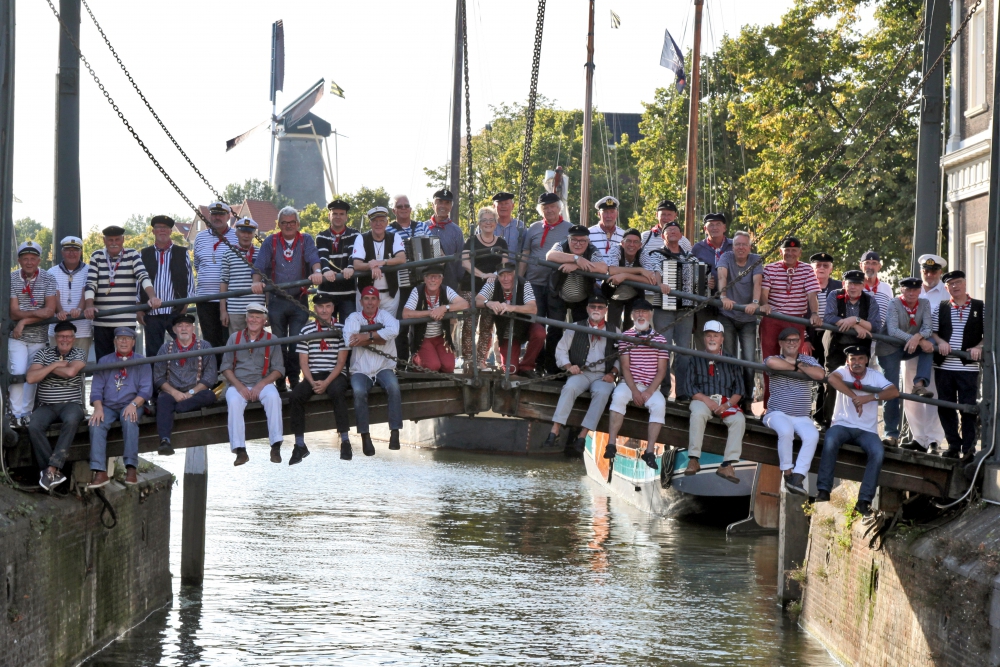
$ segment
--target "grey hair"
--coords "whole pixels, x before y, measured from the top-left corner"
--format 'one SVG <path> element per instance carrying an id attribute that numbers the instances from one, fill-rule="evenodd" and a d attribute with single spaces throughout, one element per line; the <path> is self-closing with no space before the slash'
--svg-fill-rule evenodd
<path id="1" fill-rule="evenodd" d="M 484 214 L 489 214 L 493 218 L 495 222 L 498 222 L 498 215 L 493 207 L 483 207 L 478 210 L 477 217 L 477 221 L 481 221 Z"/>
<path id="2" fill-rule="evenodd" d="M 735 240 L 736 237 L 741 236 L 746 237 L 748 242 L 752 245 L 752 237 L 749 231 L 741 230 L 734 233 L 732 238 Z"/>
<path id="3" fill-rule="evenodd" d="M 389 203 L 389 208 L 395 208 L 400 198 L 406 198 L 409 204 L 409 199 L 408 195 L 402 194 L 395 194 L 390 198 Z"/>
<path id="4" fill-rule="evenodd" d="M 292 206 L 285 206 L 278 212 L 278 216 L 277 220 L 280 220 L 281 217 L 291 215 L 295 217 L 296 222 L 300 222 L 299 212 Z"/>
<path id="5" fill-rule="evenodd" d="M 543 204 L 540 203 L 536 205 L 536 210 L 539 216 L 544 220 L 543 208 Z M 561 213 L 566 213 L 566 208 L 565 204 L 561 198 L 559 202 L 561 209 Z M 551 203 L 556 203 L 555 201 Z"/>

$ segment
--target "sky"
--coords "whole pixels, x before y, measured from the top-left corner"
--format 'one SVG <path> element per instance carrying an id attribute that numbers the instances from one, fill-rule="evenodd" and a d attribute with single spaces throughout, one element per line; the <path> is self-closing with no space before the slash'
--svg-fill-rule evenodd
<path id="1" fill-rule="evenodd" d="M 343 135 L 329 149 L 336 158 L 340 192 L 380 186 L 422 203 L 431 195 L 422 168 L 440 166 L 448 160 L 455 7 L 454 0 L 345 2 L 341 0 L 265 2 L 249 0 L 173 0 L 166 2 L 87 0 L 113 46 L 169 130 L 216 189 L 251 178 L 268 179 L 269 134 L 262 130 L 227 154 L 224 143 L 270 117 L 269 86 L 271 23 L 282 18 L 285 28 L 285 86 L 278 98 L 278 111 L 321 78 L 338 83 L 345 92 L 345 100 L 328 94 L 312 109 Z M 14 215 L 51 225 L 53 204 L 55 92 L 60 27 L 45 1 L 17 2 L 14 192 Z M 693 37 L 693 0 L 596 0 L 594 103 L 602 111 L 641 112 L 657 88 L 672 84 L 673 75 L 658 63 L 666 28 L 686 51 Z M 123 221 L 133 214 L 164 213 L 190 215 L 182 201 L 143 153 L 88 75 L 81 67 L 81 178 L 83 231 Z M 537 5 L 536 0 L 467 0 L 472 121 L 474 131 L 490 120 L 490 105 L 525 101 L 528 91 Z M 587 20 L 587 0 L 548 0 L 537 90 L 563 109 L 583 107 Z M 131 87 L 84 10 L 81 41 L 82 51 L 144 142 L 195 204 L 214 199 L 162 132 Z M 711 52 L 724 33 L 735 33 L 744 25 L 774 23 L 793 4 L 791 0 L 706 0 L 703 49 Z M 620 29 L 611 29 L 610 11 L 621 17 Z"/>

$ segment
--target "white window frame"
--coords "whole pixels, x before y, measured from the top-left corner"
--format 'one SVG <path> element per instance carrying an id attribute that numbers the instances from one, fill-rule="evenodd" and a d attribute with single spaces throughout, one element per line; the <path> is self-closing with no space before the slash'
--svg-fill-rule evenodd
<path id="1" fill-rule="evenodd" d="M 986 98 L 986 83 L 987 19 L 984 5 L 972 15 L 968 31 L 968 84 L 965 117 L 968 118 L 984 112 L 988 109 Z"/>
<path id="2" fill-rule="evenodd" d="M 966 236 L 966 257 L 967 291 L 974 299 L 983 300 L 985 295 L 986 269 L 986 232 L 977 232 Z"/>

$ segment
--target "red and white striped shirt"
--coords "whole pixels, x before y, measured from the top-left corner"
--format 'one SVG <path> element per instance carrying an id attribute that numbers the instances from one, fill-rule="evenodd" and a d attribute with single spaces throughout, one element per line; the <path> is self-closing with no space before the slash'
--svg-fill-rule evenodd
<path id="1" fill-rule="evenodd" d="M 666 359 L 669 363 L 669 351 L 645 346 L 635 346 L 631 343 L 626 341 L 619 341 L 618 345 L 620 353 L 629 355 L 629 368 L 634 381 L 648 386 L 653 380 L 657 372 L 657 364 L 659 359 Z M 650 342 L 666 344 L 667 340 L 660 333 L 655 333 L 649 338 Z M 638 337 L 645 337 L 633 328 L 624 333 L 625 336 Z"/>
<path id="2" fill-rule="evenodd" d="M 798 317 L 804 316 L 808 310 L 808 294 L 820 292 L 820 286 L 811 265 L 800 261 L 793 268 L 789 268 L 782 260 L 765 266 L 763 274 L 762 287 L 769 289 L 768 303 L 777 313 Z"/>

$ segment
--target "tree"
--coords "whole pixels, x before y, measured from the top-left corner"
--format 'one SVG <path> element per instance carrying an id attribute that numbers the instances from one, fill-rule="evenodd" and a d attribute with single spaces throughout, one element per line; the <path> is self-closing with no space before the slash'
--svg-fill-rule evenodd
<path id="1" fill-rule="evenodd" d="M 223 199 L 230 205 L 240 204 L 247 199 L 270 201 L 279 209 L 292 204 L 292 200 L 278 193 L 269 182 L 258 179 L 248 179 L 241 185 L 237 183 L 230 183 L 222 193 Z"/>
<path id="2" fill-rule="evenodd" d="M 376 206 L 388 207 L 390 196 L 384 187 L 372 188 L 363 186 L 353 193 L 342 193 L 337 197 L 351 204 L 351 209 L 348 214 L 348 226 L 364 231 L 369 229 L 365 212 Z M 306 206 L 300 213 L 300 230 L 314 236 L 325 229 L 329 228 L 329 219 L 327 210 L 313 203 Z M 392 214 L 390 210 L 390 219 Z"/>
<path id="3" fill-rule="evenodd" d="M 14 222 L 15 240 L 18 245 L 27 241 L 35 241 L 41 248 L 41 255 L 40 268 L 47 269 L 52 266 L 52 246 L 53 234 L 51 229 L 29 217 L 25 217 Z"/>
<path id="4" fill-rule="evenodd" d="M 149 223 L 155 214 L 132 214 L 126 221 L 120 224 L 125 230 L 124 247 L 140 249 L 154 244 L 154 239 L 151 228 Z M 84 244 L 83 261 L 88 261 L 91 254 L 96 250 L 104 247 L 102 228 L 94 226 L 84 238 Z M 187 245 L 186 238 L 175 228 L 171 236 L 173 243 L 182 246 Z M 170 215 L 177 222 L 188 223 L 192 221 L 191 216 Z"/>

